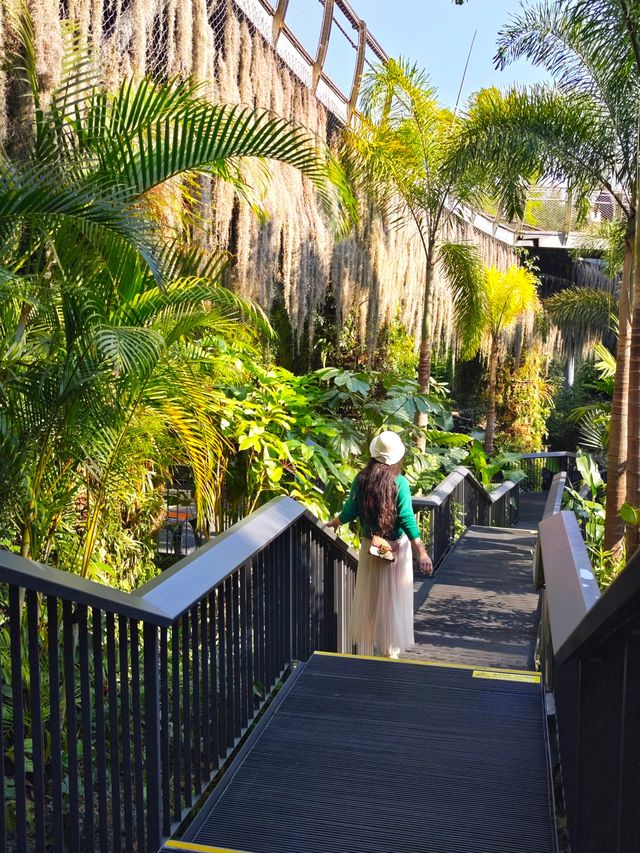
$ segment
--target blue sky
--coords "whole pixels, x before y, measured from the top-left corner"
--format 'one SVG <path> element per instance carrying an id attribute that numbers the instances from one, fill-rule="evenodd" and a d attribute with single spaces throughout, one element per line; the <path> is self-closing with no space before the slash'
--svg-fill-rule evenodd
<path id="1" fill-rule="evenodd" d="M 526 62 L 519 62 L 500 72 L 494 69 L 492 59 L 495 54 L 498 31 L 520 7 L 520 0 L 470 0 L 462 6 L 455 5 L 452 0 L 351 0 L 352 9 L 366 21 L 371 32 L 390 56 L 404 56 L 415 61 L 426 70 L 438 91 L 441 102 L 450 107 L 454 106 L 467 55 L 475 29 L 477 34 L 463 92 L 463 99 L 472 92 L 489 85 L 507 86 L 514 83 L 532 83 L 544 79 L 544 73 Z"/>

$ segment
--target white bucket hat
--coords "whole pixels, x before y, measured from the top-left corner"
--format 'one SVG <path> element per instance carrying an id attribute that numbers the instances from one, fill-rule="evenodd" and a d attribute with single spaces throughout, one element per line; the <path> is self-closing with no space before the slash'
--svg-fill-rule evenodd
<path id="1" fill-rule="evenodd" d="M 394 465 L 402 459 L 405 453 L 405 448 L 400 438 L 395 432 L 389 431 L 383 431 L 372 440 L 369 447 L 372 458 L 388 465 Z"/>

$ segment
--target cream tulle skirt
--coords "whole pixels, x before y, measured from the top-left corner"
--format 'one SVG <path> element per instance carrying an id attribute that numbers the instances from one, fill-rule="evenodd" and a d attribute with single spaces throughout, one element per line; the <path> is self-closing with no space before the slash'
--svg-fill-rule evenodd
<path id="1" fill-rule="evenodd" d="M 351 618 L 351 639 L 356 648 L 357 654 L 386 656 L 399 654 L 414 643 L 413 618 L 413 569 L 410 542 L 404 535 L 400 541 L 399 553 L 393 563 L 368 554 L 370 539 L 363 539 L 360 551 Z"/>

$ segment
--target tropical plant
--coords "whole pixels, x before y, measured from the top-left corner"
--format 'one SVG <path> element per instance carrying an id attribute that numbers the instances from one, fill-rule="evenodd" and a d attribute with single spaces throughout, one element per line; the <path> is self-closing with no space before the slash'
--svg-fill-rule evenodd
<path id="1" fill-rule="evenodd" d="M 368 456 L 368 445 L 380 428 L 391 428 L 401 435 L 408 449 L 402 465 L 415 491 L 427 492 L 467 456 L 468 436 L 448 432 L 451 418 L 443 398 L 419 395 L 416 380 L 400 380 L 377 371 L 354 372 L 338 368 L 325 368 L 304 376 L 296 376 L 282 368 L 261 366 L 247 361 L 243 372 L 236 381 L 223 387 L 226 399 L 224 427 L 229 443 L 222 468 L 223 506 L 235 516 L 243 516 L 274 496 L 286 494 L 296 497 L 322 518 L 329 518 L 341 508 L 354 476 Z M 425 430 L 427 445 L 425 452 L 418 452 L 415 446 L 415 413 L 423 408 L 429 415 L 429 428 Z"/>
<path id="2" fill-rule="evenodd" d="M 457 330 L 464 356 L 471 357 L 484 345 L 488 352 L 488 399 L 484 445 L 486 453 L 490 455 L 493 451 L 495 430 L 497 373 L 501 342 L 506 332 L 527 314 L 538 310 L 537 281 L 531 270 L 513 265 L 504 273 L 492 267 L 485 270 L 478 306 L 474 305 L 470 311 L 459 310 L 457 314 Z"/>
<path id="3" fill-rule="evenodd" d="M 519 482 L 526 478 L 526 473 L 517 465 L 521 458 L 521 454 L 510 452 L 504 452 L 493 455 L 490 459 L 486 452 L 482 441 L 475 438 L 464 462 L 472 467 L 477 477 L 489 491 L 498 478 Z"/>
<path id="4" fill-rule="evenodd" d="M 547 431 L 547 421 L 553 408 L 553 399 L 551 387 L 547 377 L 547 358 L 536 344 L 523 352 L 505 358 L 498 372 L 498 384 L 496 398 L 496 419 L 500 424 L 500 429 L 496 436 L 496 441 L 502 449 L 525 453 L 540 452 L 543 448 L 543 444 Z"/>
<path id="5" fill-rule="evenodd" d="M 563 0 L 557 3 L 539 2 L 522 9 L 501 32 L 496 62 L 500 67 L 523 57 L 547 69 L 555 79 L 555 87 L 538 86 L 501 93 L 495 89 L 481 91 L 471 104 L 466 121 L 460 123 L 459 144 L 453 155 L 462 173 L 472 165 L 484 167 L 488 188 L 498 199 L 500 211 L 514 222 L 524 215 L 529 185 L 543 177 L 568 184 L 579 211 L 586 212 L 592 191 L 604 188 L 611 194 L 625 224 L 623 277 L 620 289 L 616 387 L 613 403 L 608 466 L 607 549 L 615 548 L 622 535 L 618 511 L 624 499 L 629 393 L 629 363 L 631 324 L 631 291 L 637 204 L 636 160 L 638 147 L 638 123 L 640 51 L 638 44 L 637 4 L 621 0 Z M 630 472 L 636 466 L 629 453 Z M 637 386 L 640 390 L 640 361 Z"/>
<path id="6" fill-rule="evenodd" d="M 585 404 L 575 407 L 568 415 L 568 420 L 578 425 L 580 446 L 601 457 L 606 457 L 608 446 L 611 415 L 611 401 L 614 391 L 614 380 L 616 369 L 615 357 L 601 344 L 597 344 L 594 348 L 594 353 L 598 359 L 594 365 L 598 377 L 591 382 L 584 384 L 586 388 L 596 395 L 597 399 Z"/>
<path id="7" fill-rule="evenodd" d="M 616 554 L 606 549 L 604 542 L 605 528 L 605 501 L 606 485 L 603 480 L 596 460 L 589 453 L 579 452 L 576 458 L 576 463 L 581 476 L 583 487 L 579 492 L 569 486 L 565 490 L 565 506 L 575 513 L 582 526 L 586 545 L 589 552 L 595 576 L 601 588 L 606 588 L 623 566 L 624 562 L 623 554 Z"/>
<path id="8" fill-rule="evenodd" d="M 475 247 L 446 241 L 448 226 L 462 205 L 470 201 L 477 180 L 470 170 L 460 172 L 454 179 L 448 165 L 448 152 L 456 133 L 457 116 L 438 104 L 435 91 L 423 71 L 402 59 L 391 59 L 365 77 L 361 91 L 360 114 L 356 125 L 346 132 L 344 155 L 357 186 L 375 201 L 390 223 L 397 227 L 413 224 L 424 251 L 425 270 L 418 370 L 418 388 L 421 393 L 428 393 L 431 370 L 432 345 L 432 306 L 435 267 L 440 264 L 450 285 L 455 303 L 462 303 L 469 314 L 475 305 L 481 270 Z M 424 413 L 419 413 L 418 424 L 425 425 Z"/>
<path id="9" fill-rule="evenodd" d="M 304 130 L 265 112 L 208 103 L 193 80 L 123 82 L 113 95 L 105 91 L 100 74 L 73 29 L 68 30 L 62 81 L 46 101 L 41 95 L 31 19 L 23 12 L 13 23 L 18 50 L 8 58 L 31 107 L 32 124 L 19 149 L 0 152 L 0 511 L 5 535 L 23 555 L 89 574 L 104 570 L 104 549 L 97 547 L 119 516 L 124 526 L 135 499 L 164 481 L 169 464 L 185 462 L 193 469 L 199 518 L 203 523 L 213 515 L 218 493 L 216 474 L 226 440 L 219 423 L 224 405 L 217 384 L 237 370 L 237 362 L 225 356 L 226 341 L 250 337 L 249 327 L 267 329 L 262 313 L 218 284 L 227 259 L 222 253 L 198 248 L 190 234 L 156 217 L 150 197 L 171 180 L 173 191 L 183 191 L 184 210 L 192 209 L 194 181 L 178 181 L 200 173 L 231 181 L 238 192 L 259 209 L 261 187 L 251 182 L 252 175 L 267 180 L 266 159 L 277 159 L 303 171 L 315 185 L 339 228 L 347 221 L 352 202 L 343 174 L 332 157 Z"/>
<path id="10" fill-rule="evenodd" d="M 556 327 L 561 331 L 563 344 L 567 360 L 567 386 L 573 385 L 576 358 L 586 348 L 600 341 L 614 347 L 616 334 L 613 328 L 617 326 L 617 303 L 612 294 L 604 290 L 574 286 L 564 289 L 544 300 L 545 313 Z"/>

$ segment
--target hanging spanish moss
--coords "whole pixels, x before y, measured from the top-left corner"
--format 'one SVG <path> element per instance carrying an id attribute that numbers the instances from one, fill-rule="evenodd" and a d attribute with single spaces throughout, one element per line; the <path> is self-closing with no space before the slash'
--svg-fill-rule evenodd
<path id="1" fill-rule="evenodd" d="M 2 64 L 0 62 L 0 144 L 4 143 L 6 130 L 6 73 Z M 4 56 L 6 49 L 6 33 L 5 10 L 1 2 L 0 5 L 0 55 Z"/>
<path id="2" fill-rule="evenodd" d="M 227 184 L 200 180 L 200 210 L 204 223 L 202 242 L 228 247 L 235 259 L 230 275 L 230 286 L 269 309 L 277 296 L 282 299 L 295 334 L 313 328 L 313 319 L 331 293 L 336 303 L 338 323 L 355 312 L 361 341 L 373 352 L 381 328 L 399 318 L 416 337 L 422 309 L 424 254 L 417 236 L 410 228 L 390 230 L 373 210 L 363 209 L 359 226 L 349 238 L 337 243 L 314 188 L 293 169 L 276 163 L 264 201 L 269 218 L 262 223 Z M 336 124 L 325 107 L 293 73 L 232 0 L 67 0 L 65 15 L 76 22 L 89 43 L 99 49 L 108 86 L 113 86 L 124 77 L 148 74 L 165 79 L 171 76 L 193 74 L 203 81 L 205 95 L 217 101 L 267 108 L 306 127 L 320 139 L 330 141 L 329 127 Z M 48 89 L 55 84 L 62 54 L 58 0 L 28 0 L 36 28 L 39 74 Z M 516 260 L 513 250 L 468 224 L 452 221 L 444 238 L 475 242 L 485 263 L 505 269 Z M 441 273 L 437 271 L 433 303 L 435 347 L 442 353 L 451 345 L 451 301 Z M 3 127 L 4 97 L 0 109 L 0 132 Z"/>

